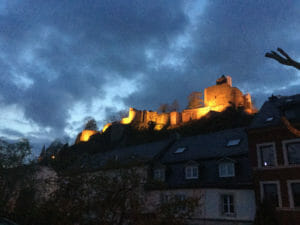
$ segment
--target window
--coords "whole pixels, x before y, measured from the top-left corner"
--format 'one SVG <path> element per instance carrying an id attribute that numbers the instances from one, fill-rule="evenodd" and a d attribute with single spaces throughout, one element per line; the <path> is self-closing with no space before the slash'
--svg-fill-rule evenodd
<path id="1" fill-rule="evenodd" d="M 160 200 L 161 204 L 165 204 L 169 203 L 170 197 L 169 195 L 165 194 L 161 194 L 160 196 Z"/>
<path id="2" fill-rule="evenodd" d="M 186 196 L 183 194 L 174 194 L 176 195 L 171 194 L 167 194 L 161 193 L 160 196 L 160 203 L 163 204 L 168 204 L 172 203 L 173 205 L 175 202 L 175 206 L 177 210 L 185 210 L 186 208 L 186 204 L 185 199 L 186 201 Z"/>
<path id="3" fill-rule="evenodd" d="M 295 208 L 295 207 L 299 208 L 300 206 L 300 180 L 289 180 L 287 181 L 288 185 L 289 198 L 290 206 L 291 208 Z"/>
<path id="4" fill-rule="evenodd" d="M 175 154 L 182 153 L 186 150 L 186 147 L 181 147 L 177 148 L 175 152 L 174 151 Z"/>
<path id="5" fill-rule="evenodd" d="M 275 206 L 278 207 L 279 205 L 278 193 L 277 184 L 275 183 L 263 183 L 262 186 L 263 190 L 262 191 L 262 200 L 268 201 L 269 202 Z"/>
<path id="6" fill-rule="evenodd" d="M 300 207 L 300 183 L 292 183 L 291 186 L 292 195 L 294 204 L 294 207 Z"/>
<path id="7" fill-rule="evenodd" d="M 226 146 L 229 147 L 239 145 L 239 144 L 241 140 L 242 139 L 232 139 L 234 140 L 229 140 Z"/>
<path id="8" fill-rule="evenodd" d="M 258 145 L 258 155 L 257 153 L 258 159 L 258 166 L 261 167 L 266 167 L 275 166 L 276 164 L 276 159 L 275 144 L 273 143 L 269 144 L 264 144 Z"/>
<path id="9" fill-rule="evenodd" d="M 274 120 L 274 117 L 269 117 L 264 121 L 266 122 L 270 122 Z"/>
<path id="10" fill-rule="evenodd" d="M 165 169 L 161 168 L 159 169 L 154 169 L 153 174 L 153 178 L 156 180 L 161 181 L 165 181 Z"/>
<path id="11" fill-rule="evenodd" d="M 223 162 L 219 164 L 219 177 L 231 177 L 235 176 L 235 170 L 234 163 L 232 162 Z"/>
<path id="12" fill-rule="evenodd" d="M 180 210 L 185 210 L 186 208 L 186 203 L 185 205 L 186 201 L 185 203 L 186 196 L 183 194 L 176 194 L 175 196 L 175 200 L 177 205 L 177 209 Z"/>
<path id="13" fill-rule="evenodd" d="M 226 195 L 221 195 L 221 204 L 222 214 L 228 216 L 233 216 L 235 212 L 234 205 L 234 200 L 233 195 L 224 194 Z"/>
<path id="14" fill-rule="evenodd" d="M 297 142 L 286 143 L 286 152 L 287 156 L 288 164 L 300 164 L 300 143 L 299 141 Z"/>
<path id="15" fill-rule="evenodd" d="M 185 169 L 185 175 L 186 179 L 197 179 L 198 177 L 198 166 L 187 166 Z"/>

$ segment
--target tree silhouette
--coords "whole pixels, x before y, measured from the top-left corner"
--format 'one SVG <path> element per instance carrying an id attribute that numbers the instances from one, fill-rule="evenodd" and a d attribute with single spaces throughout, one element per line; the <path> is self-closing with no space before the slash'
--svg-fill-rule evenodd
<path id="1" fill-rule="evenodd" d="M 105 120 L 106 123 L 110 123 L 117 122 L 122 120 L 122 118 L 128 117 L 128 111 L 126 110 L 122 110 L 115 112 L 107 116 Z"/>
<path id="2" fill-rule="evenodd" d="M 147 196 L 144 187 L 146 179 L 138 168 L 118 168 L 119 161 L 111 161 L 105 166 L 114 168 L 106 173 L 105 171 L 93 173 L 72 173 L 66 176 L 61 176 L 57 181 L 57 189 L 52 193 L 50 198 L 39 205 L 35 214 L 24 214 L 24 208 L 26 203 L 27 208 L 31 210 L 31 205 L 35 206 L 36 204 L 29 205 L 34 198 L 26 188 L 23 192 L 19 204 L 17 215 L 23 215 L 23 221 L 35 221 L 34 224 L 45 225 L 52 225 L 81 224 L 96 225 L 100 224 L 109 225 L 131 225 L 135 224 L 144 225 L 184 225 L 193 214 L 196 208 L 201 206 L 199 202 L 201 197 L 188 197 L 184 199 L 179 199 L 171 195 L 168 201 L 163 203 L 157 202 L 152 210 L 147 207 L 147 203 L 151 202 Z M 20 223 L 25 225 L 33 223 Z"/>
<path id="3" fill-rule="evenodd" d="M 177 102 L 176 98 L 170 106 L 170 111 L 177 111 L 178 112 L 180 107 L 178 101 Z"/>
<path id="4" fill-rule="evenodd" d="M 201 92 L 193 92 L 189 95 L 188 99 L 189 97 L 188 109 L 199 108 L 204 106 L 204 104 L 202 94 Z"/>
<path id="5" fill-rule="evenodd" d="M 281 54 L 276 53 L 275 51 L 267 52 L 265 55 L 265 57 L 272 58 L 279 62 L 280 63 L 289 66 L 295 67 L 295 68 L 300 70 L 300 63 L 292 59 L 285 51 L 280 48 L 277 48 L 277 51 Z"/>
<path id="6" fill-rule="evenodd" d="M 170 106 L 166 103 L 164 103 L 160 105 L 158 109 L 159 112 L 164 113 L 171 111 L 170 110 Z"/>
<path id="7" fill-rule="evenodd" d="M 0 140 L 0 167 L 9 168 L 17 167 L 23 165 L 25 160 L 31 153 L 31 147 L 29 142 L 27 138 L 23 138 L 18 141 L 18 142 L 9 144 L 7 141 Z"/>
<path id="8" fill-rule="evenodd" d="M 86 123 L 84 129 L 87 130 L 93 130 L 97 131 L 98 129 L 97 123 L 95 119 L 90 117 Z"/>
<path id="9" fill-rule="evenodd" d="M 274 51 L 268 52 L 265 55 L 265 57 L 272 58 L 284 65 L 295 67 L 295 68 L 300 70 L 300 63 L 292 59 L 285 51 L 280 48 L 277 48 L 277 51 L 283 55 L 283 56 L 280 55 Z M 300 137 L 300 130 L 299 130 L 292 126 L 290 122 L 288 120 L 283 114 L 281 117 L 281 119 L 283 123 L 290 132 L 299 137 Z M 282 112 L 281 112 L 282 114 L 284 113 Z"/>

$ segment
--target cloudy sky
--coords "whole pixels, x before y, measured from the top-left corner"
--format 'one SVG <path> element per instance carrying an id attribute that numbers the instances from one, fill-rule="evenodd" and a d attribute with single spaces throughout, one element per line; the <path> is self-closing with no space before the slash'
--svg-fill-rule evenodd
<path id="1" fill-rule="evenodd" d="M 0 0 L 0 137 L 8 139 L 17 139 L 21 137 L 28 137 L 32 143 L 48 143 L 56 138 L 73 138 L 81 130 L 86 116 L 93 116 L 101 128 L 108 115 L 131 106 L 140 109 L 156 110 L 161 103 L 170 103 L 177 98 L 182 109 L 186 106 L 189 93 L 193 91 L 202 91 L 205 87 L 213 85 L 216 79 L 223 74 L 232 76 L 234 85 L 251 94 L 258 108 L 272 94 L 288 95 L 300 93 L 300 73 L 295 69 L 283 66 L 273 60 L 263 57 L 266 52 L 281 47 L 295 59 L 300 61 L 300 2 L 291 0 L 240 1 L 232 0 L 205 1 L 175 0 L 74 0 Z"/>

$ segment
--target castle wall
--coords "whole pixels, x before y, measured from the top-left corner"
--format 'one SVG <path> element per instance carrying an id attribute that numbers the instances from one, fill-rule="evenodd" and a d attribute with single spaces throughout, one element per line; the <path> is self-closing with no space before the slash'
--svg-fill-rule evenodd
<path id="1" fill-rule="evenodd" d="M 124 124 L 130 124 L 132 122 L 136 115 L 136 110 L 132 108 L 129 109 L 129 113 L 128 117 L 124 118 L 122 118 L 121 123 Z"/>
<path id="2" fill-rule="evenodd" d="M 204 103 L 206 107 L 211 107 L 212 110 L 217 111 L 222 111 L 227 107 L 231 105 L 230 103 L 232 103 L 236 106 L 243 106 L 246 108 L 250 108 L 252 107 L 251 102 L 251 97 L 248 93 L 245 97 L 243 94 L 239 89 L 235 87 L 231 87 L 229 84 L 225 83 L 221 84 L 212 86 L 205 89 L 204 92 Z"/>
<path id="3" fill-rule="evenodd" d="M 129 124 L 133 122 L 137 124 L 139 128 L 143 128 L 148 127 L 149 122 L 153 122 L 156 123 L 155 129 L 159 130 L 168 125 L 174 126 L 179 125 L 190 121 L 199 119 L 206 115 L 210 111 L 215 111 L 220 112 L 224 110 L 233 104 L 237 107 L 242 106 L 244 107 L 246 112 L 251 113 L 255 112 L 256 110 L 252 105 L 251 98 L 250 94 L 244 94 L 237 88 L 232 86 L 232 79 L 229 75 L 225 77 L 224 75 L 215 82 L 218 84 L 204 89 L 204 107 L 197 108 L 191 109 L 186 109 L 181 112 L 159 113 L 151 111 L 145 111 L 138 110 L 131 108 L 129 110 L 129 116 L 121 120 L 121 124 Z M 107 124 L 102 131 L 104 132 L 111 124 Z M 82 139 L 85 136 L 87 140 L 89 135 L 82 135 Z M 80 141 L 86 141 L 85 139 Z"/>
<path id="4" fill-rule="evenodd" d="M 145 117 L 143 118 L 145 118 L 144 122 L 147 124 L 149 122 L 156 122 L 158 115 L 158 113 L 156 112 L 150 111 L 146 111 Z"/>
<path id="5" fill-rule="evenodd" d="M 200 107 L 202 108 L 190 109 L 183 110 L 182 115 L 182 122 L 189 122 L 191 120 L 196 120 L 201 118 L 207 114 L 211 109 L 210 107 Z"/>
<path id="6" fill-rule="evenodd" d="M 175 112 L 171 112 L 170 115 L 170 124 L 173 125 L 179 125 L 177 124 L 181 123 L 181 117 L 182 117 L 181 113 L 174 111 Z"/>
<path id="7" fill-rule="evenodd" d="M 80 136 L 80 137 L 79 141 L 81 142 L 85 142 L 89 140 L 91 136 L 96 134 L 97 132 L 98 134 L 98 131 L 90 130 L 83 130 Z"/>

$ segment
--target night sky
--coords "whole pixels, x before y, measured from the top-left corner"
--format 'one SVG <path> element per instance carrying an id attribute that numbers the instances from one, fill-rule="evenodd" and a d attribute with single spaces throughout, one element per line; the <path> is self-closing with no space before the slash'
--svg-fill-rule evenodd
<path id="1" fill-rule="evenodd" d="M 0 0 L 0 137 L 11 140 L 27 137 L 35 147 L 52 141 L 56 138 L 69 139 L 71 143 L 82 128 L 86 117 L 91 116 L 97 120 L 99 128 L 103 126 L 105 119 L 110 115 L 129 107 L 140 109 L 156 110 L 161 103 L 171 103 L 177 98 L 182 110 L 187 104 L 187 96 L 193 91 L 202 91 L 207 87 L 215 84 L 215 80 L 223 74 L 232 76 L 233 84 L 244 92 L 249 92 L 258 108 L 271 95 L 289 95 L 300 93 L 300 72 L 293 68 L 281 65 L 274 60 L 263 57 L 266 52 L 281 47 L 294 59 L 300 61 L 300 1 L 285 0 L 245 1 L 228 0 L 224 1 L 136 0 L 48 0 Z"/>

